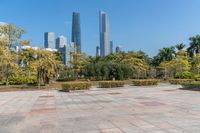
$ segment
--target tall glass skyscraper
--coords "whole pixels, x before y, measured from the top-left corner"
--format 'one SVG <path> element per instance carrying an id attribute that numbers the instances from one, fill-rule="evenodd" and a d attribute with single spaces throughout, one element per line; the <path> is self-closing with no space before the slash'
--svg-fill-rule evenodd
<path id="1" fill-rule="evenodd" d="M 72 21 L 72 41 L 75 45 L 75 49 L 77 53 L 81 53 L 81 33 L 80 18 L 80 13 L 76 12 L 73 12 Z"/>
<path id="2" fill-rule="evenodd" d="M 100 53 L 101 57 L 103 57 L 109 55 L 111 51 L 110 48 L 110 40 L 109 33 L 110 35 L 109 31 L 110 33 L 109 19 L 108 15 L 105 12 L 101 11 L 99 13 L 99 22 L 100 38 Z"/>
<path id="3" fill-rule="evenodd" d="M 44 35 L 44 47 L 47 48 L 55 49 L 55 37 L 54 32 L 45 32 Z"/>

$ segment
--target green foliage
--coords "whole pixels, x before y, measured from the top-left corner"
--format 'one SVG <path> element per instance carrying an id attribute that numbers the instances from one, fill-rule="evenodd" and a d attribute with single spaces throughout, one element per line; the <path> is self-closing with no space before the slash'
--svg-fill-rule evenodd
<path id="1" fill-rule="evenodd" d="M 192 82 L 190 83 L 184 83 L 180 84 L 184 87 L 183 88 L 187 89 L 191 89 L 200 90 L 200 82 Z"/>
<path id="2" fill-rule="evenodd" d="M 132 83 L 136 86 L 146 86 L 157 85 L 159 81 L 160 80 L 152 79 L 144 79 L 142 80 L 133 80 Z"/>
<path id="3" fill-rule="evenodd" d="M 176 84 L 174 85 L 186 83 L 190 83 L 194 81 L 193 79 L 171 79 L 168 81 L 172 84 Z"/>
<path id="4" fill-rule="evenodd" d="M 111 79 L 121 80 L 128 79 L 131 75 L 132 70 L 125 64 L 114 63 L 106 61 L 105 62 L 101 61 L 100 61 L 96 63 L 91 63 L 86 66 L 83 73 L 85 77 L 90 79 L 93 80 L 113 80 Z"/>
<path id="5" fill-rule="evenodd" d="M 28 77 L 26 80 L 26 84 L 31 85 L 37 85 L 38 81 L 36 76 L 30 76 L 32 77 Z"/>
<path id="6" fill-rule="evenodd" d="M 90 89 L 91 85 L 91 83 L 89 82 L 67 82 L 63 84 L 62 85 L 62 91 L 78 90 L 86 90 Z"/>
<path id="7" fill-rule="evenodd" d="M 99 87 L 102 88 L 112 88 L 119 87 L 123 87 L 125 83 L 124 81 L 100 81 L 99 83 Z"/>
<path id="8" fill-rule="evenodd" d="M 199 54 L 200 52 L 200 35 L 197 35 L 189 38 L 190 42 L 190 45 L 187 49 L 188 54 L 189 52 L 190 57 L 192 57 L 196 54 Z"/>
<path id="9" fill-rule="evenodd" d="M 26 78 L 25 77 L 21 77 L 17 76 L 19 77 L 10 77 L 9 80 L 9 84 L 12 85 L 21 85 L 26 84 Z"/>
<path id="10" fill-rule="evenodd" d="M 16 76 L 12 76 L 14 77 L 10 77 L 9 80 L 9 84 L 12 85 L 25 85 L 23 84 L 32 85 L 37 85 L 37 77 L 36 76 L 26 77 Z"/>
<path id="11" fill-rule="evenodd" d="M 192 73 L 187 71 L 184 72 L 176 73 L 175 78 L 178 79 L 194 79 L 195 77 L 196 76 Z"/>
<path id="12" fill-rule="evenodd" d="M 155 56 L 151 62 L 151 65 L 155 66 L 159 66 L 160 64 L 160 63 L 173 60 L 175 57 L 176 51 L 175 53 L 175 48 L 173 47 L 165 47 L 161 49 L 160 49 L 158 54 Z"/>

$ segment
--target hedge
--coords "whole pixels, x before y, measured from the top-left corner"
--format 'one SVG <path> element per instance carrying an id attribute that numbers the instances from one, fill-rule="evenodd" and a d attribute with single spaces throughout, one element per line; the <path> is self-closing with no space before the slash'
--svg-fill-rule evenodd
<path id="1" fill-rule="evenodd" d="M 136 80 L 132 80 L 132 83 L 136 86 L 147 86 L 158 85 L 159 80 L 153 79 L 140 79 L 142 80 L 138 79 Z"/>
<path id="2" fill-rule="evenodd" d="M 177 86 L 177 84 L 190 83 L 194 81 L 193 79 L 171 79 L 168 81 L 172 84 L 176 84 Z"/>
<path id="3" fill-rule="evenodd" d="M 89 82 L 67 82 L 63 84 L 62 85 L 62 91 L 78 90 L 86 90 L 90 89 L 91 85 L 91 83 Z"/>
<path id="4" fill-rule="evenodd" d="M 191 89 L 200 90 L 200 82 L 192 82 L 190 83 L 184 83 L 182 84 L 183 88 Z"/>
<path id="5" fill-rule="evenodd" d="M 185 71 L 187 72 L 176 73 L 175 78 L 176 79 L 194 79 L 195 77 L 195 75 L 193 73 L 189 72 Z"/>
<path id="6" fill-rule="evenodd" d="M 32 85 L 36 85 L 37 83 L 37 77 L 35 76 L 27 77 L 23 77 L 17 76 L 19 77 L 10 77 L 9 80 L 9 84 L 12 85 L 25 85 L 23 84 Z M 4 82 L 1 82 L 5 84 L 5 80 Z"/>
<path id="7" fill-rule="evenodd" d="M 99 87 L 102 88 L 112 88 L 119 87 L 123 87 L 125 83 L 124 81 L 100 81 L 99 83 Z"/>

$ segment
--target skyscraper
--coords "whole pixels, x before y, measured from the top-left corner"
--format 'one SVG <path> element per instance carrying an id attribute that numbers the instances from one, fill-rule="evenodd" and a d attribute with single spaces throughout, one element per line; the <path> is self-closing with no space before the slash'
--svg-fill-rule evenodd
<path id="1" fill-rule="evenodd" d="M 56 49 L 63 48 L 66 44 L 67 46 L 67 41 L 66 37 L 62 36 L 59 36 L 56 40 Z"/>
<path id="2" fill-rule="evenodd" d="M 122 46 L 120 45 L 119 44 L 116 48 L 116 53 L 118 53 L 122 52 Z"/>
<path id="3" fill-rule="evenodd" d="M 75 48 L 77 53 L 81 53 L 81 33 L 80 18 L 80 13 L 76 12 L 73 12 L 72 21 L 72 41 L 75 45 Z"/>
<path id="4" fill-rule="evenodd" d="M 44 35 L 44 47 L 47 48 L 55 49 L 55 37 L 53 36 L 55 36 L 54 33 L 55 32 L 45 32 Z"/>
<path id="5" fill-rule="evenodd" d="M 110 49 L 110 44 L 109 31 L 110 33 L 109 19 L 108 15 L 105 12 L 101 11 L 99 13 L 99 22 L 100 38 L 100 51 L 101 55 L 100 53 L 101 57 L 103 57 L 109 55 L 111 50 Z"/>
<path id="6" fill-rule="evenodd" d="M 98 45 L 96 48 L 96 57 L 99 57 L 100 55 L 100 47 Z"/>
<path id="7" fill-rule="evenodd" d="M 113 41 L 110 41 L 110 52 L 112 55 L 113 51 Z"/>

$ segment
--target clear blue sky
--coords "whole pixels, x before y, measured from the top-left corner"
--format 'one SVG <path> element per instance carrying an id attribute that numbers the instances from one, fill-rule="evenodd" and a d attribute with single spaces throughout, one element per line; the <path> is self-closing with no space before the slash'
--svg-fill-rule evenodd
<path id="1" fill-rule="evenodd" d="M 27 34 L 23 37 L 32 40 L 32 46 L 43 46 L 43 33 L 46 31 L 51 31 L 55 32 L 56 36 L 61 35 L 66 35 L 69 41 L 71 38 L 71 20 L 73 10 L 81 13 L 82 39 L 82 48 L 84 52 L 93 55 L 95 54 L 95 48 L 99 43 L 98 12 L 101 10 L 105 11 L 110 15 L 111 34 L 111 38 L 114 42 L 114 45 L 123 45 L 123 49 L 127 51 L 130 50 L 142 50 L 146 52 L 151 56 L 155 55 L 161 47 L 174 45 L 178 43 L 182 43 L 188 44 L 188 38 L 193 35 L 200 34 L 200 0 L 0 0 L 0 21 L 5 22 L 12 23 L 27 30 Z"/>

